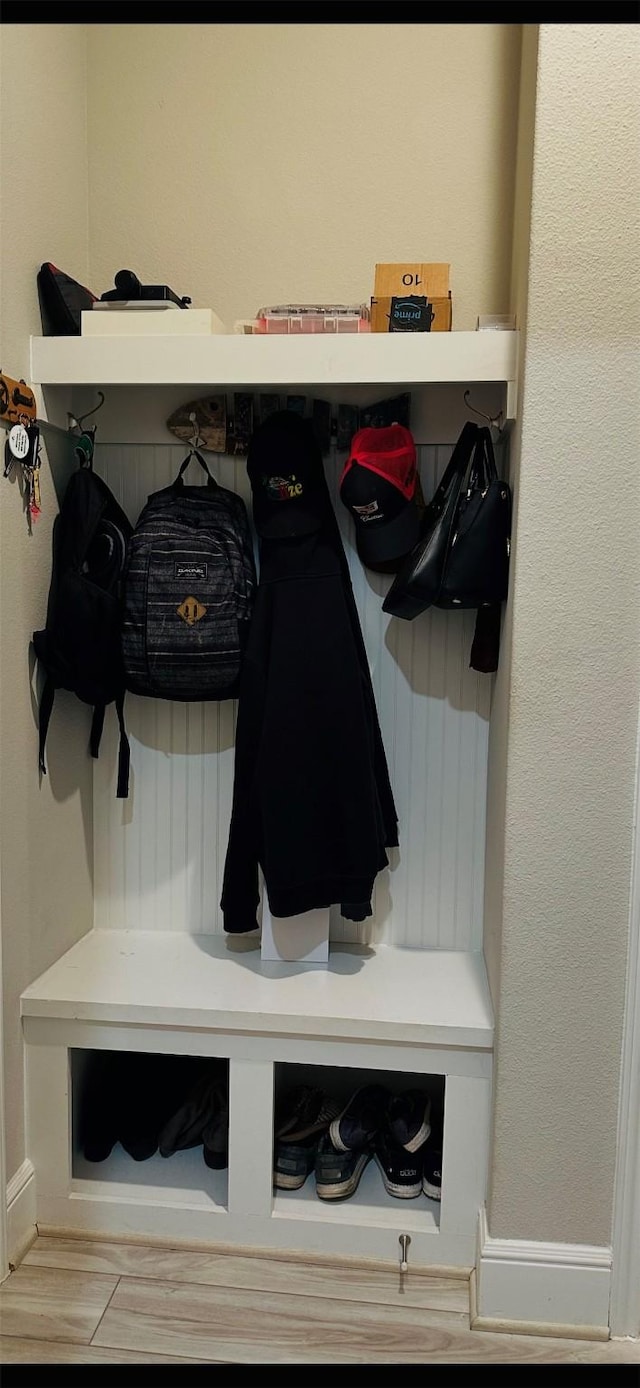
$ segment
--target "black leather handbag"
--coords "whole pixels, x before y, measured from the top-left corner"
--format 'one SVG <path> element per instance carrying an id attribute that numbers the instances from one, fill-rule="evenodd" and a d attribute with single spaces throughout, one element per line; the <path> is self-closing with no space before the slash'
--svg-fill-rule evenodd
<path id="1" fill-rule="evenodd" d="M 507 483 L 498 478 L 490 429 L 467 422 L 463 428 L 443 477 L 424 515 L 420 537 L 398 573 L 383 603 L 383 611 L 410 621 L 431 606 L 446 608 L 478 608 L 503 601 L 507 597 L 511 519 L 511 493 Z"/>

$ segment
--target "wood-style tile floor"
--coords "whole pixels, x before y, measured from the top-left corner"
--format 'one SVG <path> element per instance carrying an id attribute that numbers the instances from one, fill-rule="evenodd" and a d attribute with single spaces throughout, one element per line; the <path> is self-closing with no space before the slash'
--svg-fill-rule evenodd
<path id="1" fill-rule="evenodd" d="M 88 1240 L 38 1237 L 20 1265 L 0 1287 L 0 1363 L 354 1363 L 640 1363 L 640 1341 L 595 1342 L 471 1331 L 469 1317 L 469 1284 L 465 1278 L 439 1278 L 408 1271 L 401 1288 L 399 1274 L 392 1270 L 341 1268 L 277 1258 L 181 1250 Z"/>

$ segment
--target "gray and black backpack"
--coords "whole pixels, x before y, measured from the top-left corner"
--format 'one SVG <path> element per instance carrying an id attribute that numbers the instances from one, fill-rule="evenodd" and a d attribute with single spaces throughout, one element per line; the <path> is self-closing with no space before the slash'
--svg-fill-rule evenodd
<path id="1" fill-rule="evenodd" d="M 239 495 L 216 484 L 202 455 L 195 450 L 186 457 L 173 484 L 148 496 L 129 543 L 125 577 L 122 646 L 127 689 L 133 693 L 177 701 L 221 701 L 237 696 L 241 666 L 256 588 L 256 574 L 251 533 L 245 504 Z M 185 486 L 181 476 L 194 455 L 208 474 L 207 486 Z"/>

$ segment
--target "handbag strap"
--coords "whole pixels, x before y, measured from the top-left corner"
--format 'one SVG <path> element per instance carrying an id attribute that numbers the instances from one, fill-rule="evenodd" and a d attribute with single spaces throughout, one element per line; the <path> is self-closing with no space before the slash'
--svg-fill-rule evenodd
<path id="1" fill-rule="evenodd" d="M 482 442 L 484 459 L 487 479 L 487 483 L 498 480 L 498 476 L 491 430 L 486 426 L 479 427 L 479 434 Z"/>
<path id="2" fill-rule="evenodd" d="M 475 423 L 467 420 L 458 439 L 447 467 L 428 507 L 427 511 L 431 516 L 442 511 L 455 483 L 458 493 L 464 480 L 469 464 L 478 441 L 479 429 Z"/>
<path id="3" fill-rule="evenodd" d="M 469 464 L 468 475 L 464 489 L 468 501 L 475 492 L 486 493 L 491 483 L 497 481 L 498 477 L 490 429 L 484 427 L 478 427 L 476 441 Z"/>
<path id="4" fill-rule="evenodd" d="M 491 478 L 489 465 L 487 457 L 486 442 L 483 429 L 479 427 L 477 440 L 474 447 L 464 487 L 467 501 L 476 492 L 484 493 L 488 489 Z"/>
<path id="5" fill-rule="evenodd" d="M 208 480 L 207 486 L 213 488 L 217 487 L 217 483 L 210 471 L 206 461 L 200 452 L 194 447 L 185 458 L 181 465 L 173 486 L 180 490 L 183 486 L 182 477 L 193 457 L 196 459 L 207 475 Z"/>

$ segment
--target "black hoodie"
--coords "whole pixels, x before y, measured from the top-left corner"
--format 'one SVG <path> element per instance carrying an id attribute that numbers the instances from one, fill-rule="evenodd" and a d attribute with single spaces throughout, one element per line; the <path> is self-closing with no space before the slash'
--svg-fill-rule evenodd
<path id="1" fill-rule="evenodd" d="M 389 863 L 385 849 L 398 844 L 396 813 L 362 634 L 343 545 L 319 458 L 323 497 L 318 530 L 298 536 L 261 540 L 259 581 L 240 682 L 236 736 L 233 804 L 221 902 L 226 933 L 242 933 L 255 929 L 259 898 L 258 867 L 262 868 L 272 914 L 281 918 L 340 903 L 343 916 L 359 921 L 371 914 L 371 897 L 376 874 Z"/>

